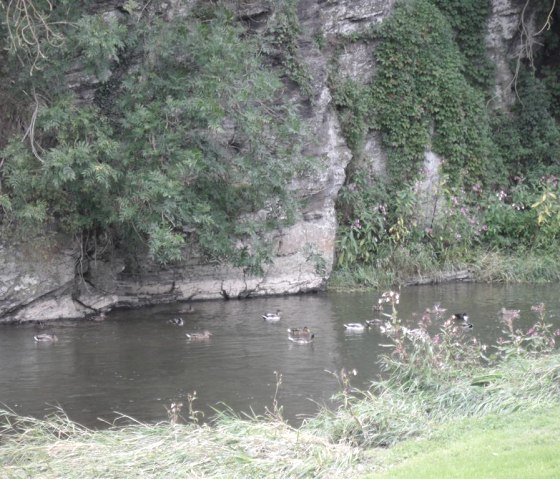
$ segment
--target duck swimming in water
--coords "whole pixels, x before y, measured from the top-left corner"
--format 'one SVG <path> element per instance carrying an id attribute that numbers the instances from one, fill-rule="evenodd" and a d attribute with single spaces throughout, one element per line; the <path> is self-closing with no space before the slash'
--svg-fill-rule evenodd
<path id="1" fill-rule="evenodd" d="M 315 334 L 306 326 L 302 328 L 292 328 L 288 329 L 288 339 L 293 342 L 297 344 L 308 344 L 313 342 Z"/>
<path id="2" fill-rule="evenodd" d="M 356 332 L 363 332 L 368 326 L 369 328 L 369 323 L 366 322 L 367 326 L 361 323 L 348 323 L 344 324 L 345 329 L 349 331 Z"/>
<path id="3" fill-rule="evenodd" d="M 458 321 L 463 321 L 467 322 L 469 318 L 468 314 L 466 313 L 455 313 L 452 315 L 452 319 Z"/>
<path id="4" fill-rule="evenodd" d="M 39 334 L 34 336 L 34 340 L 37 342 L 54 342 L 58 341 L 58 336 L 57 338 L 56 334 L 42 333 L 44 334 Z"/>
<path id="5" fill-rule="evenodd" d="M 280 309 L 276 309 L 278 310 L 274 313 L 266 313 L 262 315 L 262 318 L 267 321 L 278 321 L 281 319 L 281 315 L 282 313 Z"/>
<path id="6" fill-rule="evenodd" d="M 186 336 L 188 340 L 192 341 L 196 341 L 209 340 L 212 335 L 212 333 L 207 330 L 206 330 L 201 333 L 187 333 Z"/>
<path id="7" fill-rule="evenodd" d="M 102 312 L 98 315 L 93 317 L 92 320 L 95 322 L 101 322 L 105 320 L 106 318 L 106 313 L 104 312 Z"/>
<path id="8" fill-rule="evenodd" d="M 181 317 L 177 317 L 168 320 L 168 323 L 178 326 L 183 326 L 184 324 L 184 322 L 182 318 Z"/>

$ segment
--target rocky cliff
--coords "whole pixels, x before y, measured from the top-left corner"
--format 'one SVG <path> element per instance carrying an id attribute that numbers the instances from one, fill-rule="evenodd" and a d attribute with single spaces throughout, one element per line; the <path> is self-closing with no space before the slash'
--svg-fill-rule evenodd
<path id="1" fill-rule="evenodd" d="M 115 249 L 98 260 L 83 264 L 78 246 L 67 239 L 55 239 L 28 252 L 23 246 L 6 242 L 0 245 L 0 321 L 23 321 L 78 317 L 118 307 L 133 307 L 164 302 L 302 293 L 322 289 L 333 268 L 336 230 L 335 203 L 338 192 L 345 179 L 345 171 L 353 158 L 342 134 L 336 111 L 332 105 L 328 82 L 329 69 L 334 67 L 339 75 L 364 83 L 370 82 L 375 73 L 375 41 L 343 41 L 349 37 L 357 38 L 390 15 L 394 0 L 300 0 L 296 8 L 301 28 L 298 40 L 299 59 L 310 75 L 311 98 L 302 98 L 297 88 L 290 88 L 290 93 L 299 100 L 311 141 L 305 153 L 321 161 L 321 173 L 299 179 L 292 185 L 293 194 L 304 201 L 294 225 L 269 235 L 275 254 L 273 262 L 266 266 L 263 276 L 251 275 L 240 269 L 221 264 L 208 264 L 190 253 L 189 260 L 178 266 L 163 268 L 141 259 L 139 269 L 132 272 L 127 269 L 120 250 Z M 522 5 L 506 0 L 493 0 L 493 12 L 489 21 L 487 42 L 489 53 L 498 67 L 496 82 L 496 97 L 503 106 L 510 102 L 511 73 L 507 65 L 510 58 L 517 53 L 513 46 Z M 249 2 L 239 1 L 231 3 L 239 19 L 255 30 L 262 28 L 274 12 L 270 2 Z M 378 137 L 373 132 L 367 137 L 361 157 L 375 172 L 383 172 L 386 159 Z M 84 103 L 91 102 L 96 85 L 78 70 L 68 73 L 68 84 Z M 107 15 L 118 14 L 119 1 L 106 1 L 97 4 Z M 428 177 L 437 174 L 437 158 L 427 152 Z M 178 5 L 171 1 L 161 7 L 170 13 Z"/>

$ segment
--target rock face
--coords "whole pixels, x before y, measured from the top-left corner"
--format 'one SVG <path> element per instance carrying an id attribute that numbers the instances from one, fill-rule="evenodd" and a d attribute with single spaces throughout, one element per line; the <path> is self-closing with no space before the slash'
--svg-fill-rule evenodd
<path id="1" fill-rule="evenodd" d="M 514 76 L 510 64 L 526 58 L 536 45 L 537 41 L 534 15 L 530 11 L 525 9 L 526 2 L 517 0 L 492 0 L 492 12 L 488 21 L 486 39 L 486 47 L 490 58 L 496 67 L 496 73 L 493 103 L 498 108 L 506 109 L 515 103 Z"/>
<path id="2" fill-rule="evenodd" d="M 0 322 L 79 317 L 117 307 L 133 307 L 164 302 L 287 294 L 315 291 L 323 287 L 333 268 L 336 230 L 335 203 L 338 192 L 345 179 L 345 169 L 353 157 L 343 138 L 336 113 L 333 108 L 327 81 L 328 69 L 334 65 L 340 75 L 362 83 L 370 82 L 375 72 L 374 42 L 347 41 L 344 49 L 339 48 L 345 36 L 364 33 L 389 15 L 394 5 L 394 0 L 300 0 L 296 6 L 301 28 L 299 43 L 300 60 L 311 76 L 312 100 L 299 98 L 306 126 L 315 140 L 305 153 L 321 160 L 322 167 L 319 175 L 298 179 L 293 186 L 294 195 L 305 200 L 294 225 L 271 234 L 270 241 L 274 247 L 275 257 L 262 276 L 252 276 L 237 268 L 198 261 L 190 253 L 188 262 L 172 268 L 160 268 L 145 259 L 140 261 L 142 268 L 134 273 L 127 270 L 118 251 L 112 251 L 112 260 L 80 262 L 77 246 L 59 238 L 49 246 L 31 254 L 23 246 L 0 244 Z M 494 0 L 495 8 L 489 27 L 489 48 L 497 65 L 504 64 L 503 76 L 497 82 L 505 92 L 508 80 L 505 67 L 509 56 L 508 47 L 516 17 L 520 14 L 506 0 Z M 262 28 L 271 12 L 268 1 L 231 1 L 240 19 L 256 30 Z M 384 172 L 386 160 L 378 137 L 372 133 L 366 140 L 361 161 L 367 161 L 378 174 Z M 94 81 L 73 71 L 68 74 L 68 84 L 77 92 L 81 103 L 91 102 Z M 115 10 L 120 2 L 105 1 L 97 4 L 108 14 Z M 171 1 L 161 7 L 171 12 L 177 2 Z M 299 92 L 292 87 L 291 94 L 298 99 Z"/>

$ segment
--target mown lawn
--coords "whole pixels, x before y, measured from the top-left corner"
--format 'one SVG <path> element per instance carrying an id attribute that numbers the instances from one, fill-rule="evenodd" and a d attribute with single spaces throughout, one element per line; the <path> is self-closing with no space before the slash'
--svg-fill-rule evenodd
<path id="1" fill-rule="evenodd" d="M 387 455 L 386 464 L 390 468 L 386 473 L 365 476 L 369 478 L 380 479 L 384 478 L 447 479 L 539 479 L 560 477 L 560 406 L 534 411 L 527 411 L 501 416 L 493 416 L 462 421 L 456 424 L 446 425 L 430 439 L 408 441 L 397 446 Z"/>

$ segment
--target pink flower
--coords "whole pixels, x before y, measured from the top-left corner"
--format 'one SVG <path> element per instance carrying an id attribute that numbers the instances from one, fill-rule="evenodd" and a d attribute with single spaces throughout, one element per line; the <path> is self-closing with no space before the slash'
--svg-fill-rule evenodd
<path id="1" fill-rule="evenodd" d="M 433 337 L 433 342 L 435 345 L 439 345 L 441 342 L 441 338 L 439 334 L 438 334 Z"/>
<path id="2" fill-rule="evenodd" d="M 499 200 L 499 201 L 503 201 L 507 196 L 507 193 L 502 190 L 501 189 L 499 193 L 496 193 L 496 195 Z"/>

